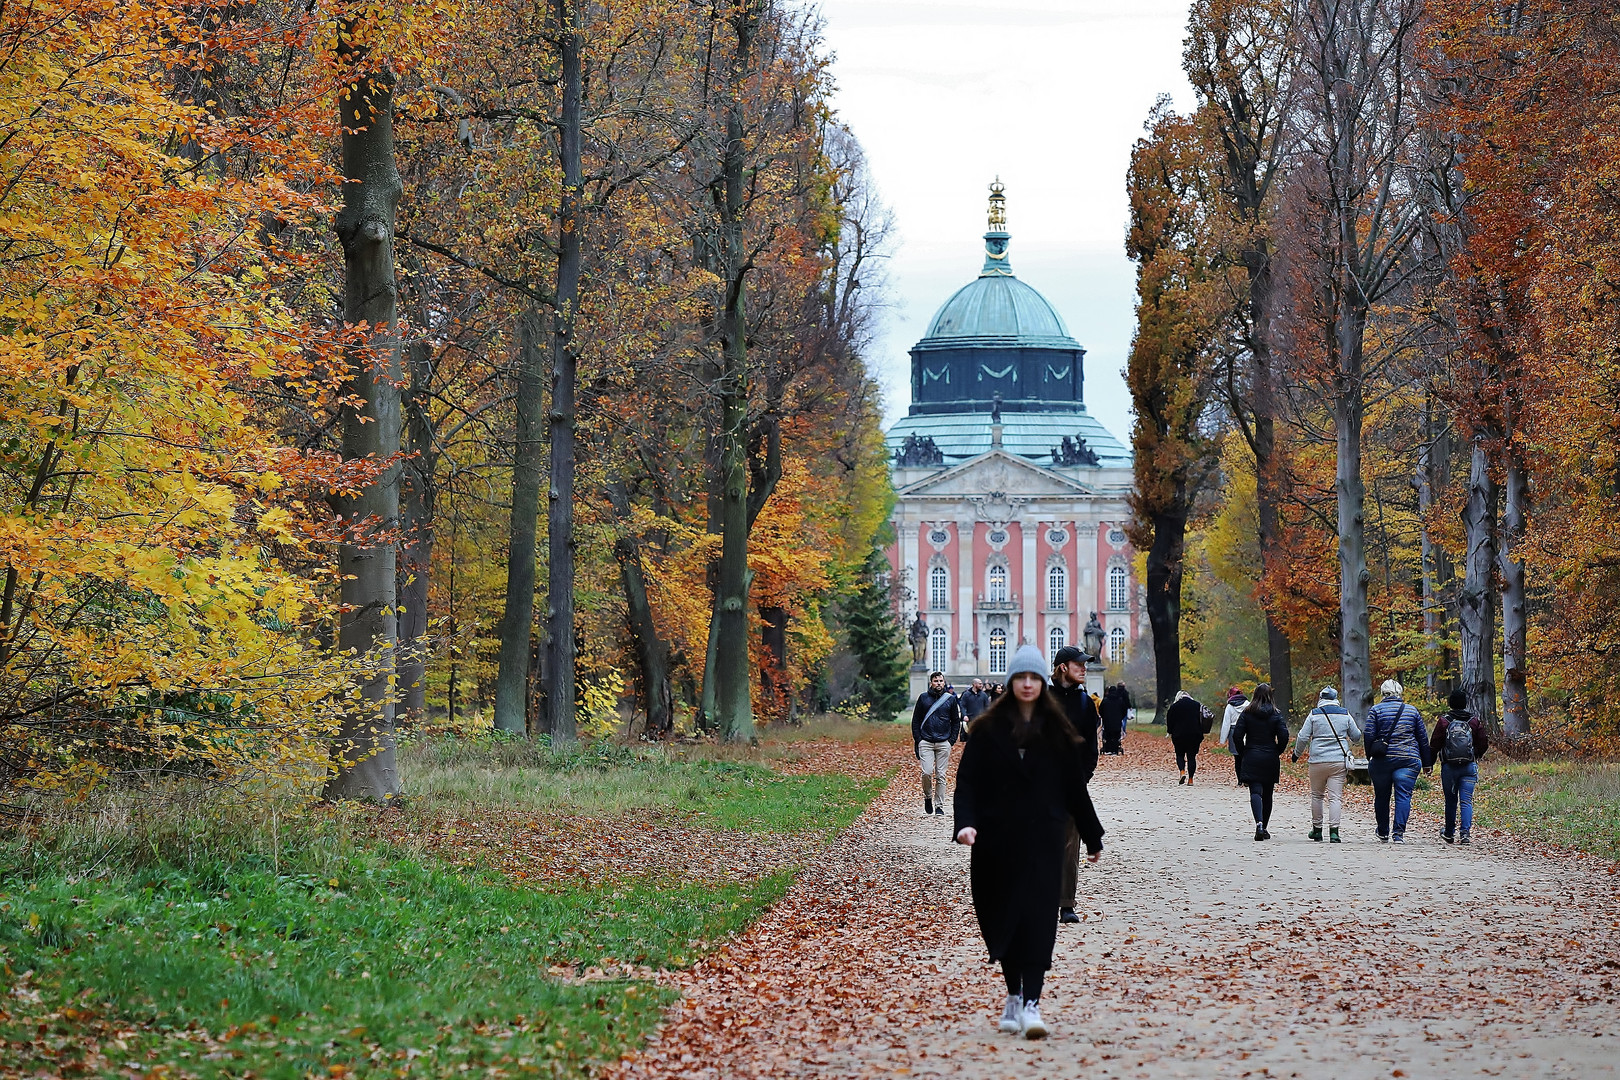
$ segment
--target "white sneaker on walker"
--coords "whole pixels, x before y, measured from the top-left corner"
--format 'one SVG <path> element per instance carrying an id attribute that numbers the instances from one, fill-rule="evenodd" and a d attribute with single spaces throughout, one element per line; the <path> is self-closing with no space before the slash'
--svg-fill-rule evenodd
<path id="1" fill-rule="evenodd" d="M 1047 1028 L 1040 1016 L 1038 1000 L 1024 1003 L 1021 1013 L 1021 1030 L 1024 1037 L 1031 1040 L 1043 1038 L 1048 1034 Z"/>
<path id="2" fill-rule="evenodd" d="M 1009 994 L 1007 998 L 1003 1015 L 998 1023 L 998 1030 L 1004 1033 L 1018 1033 L 1021 1029 L 1022 1000 L 1020 996 Z"/>

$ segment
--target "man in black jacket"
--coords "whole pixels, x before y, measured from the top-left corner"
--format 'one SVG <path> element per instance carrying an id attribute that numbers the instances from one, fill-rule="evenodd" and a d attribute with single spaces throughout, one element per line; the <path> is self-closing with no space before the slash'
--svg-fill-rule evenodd
<path id="1" fill-rule="evenodd" d="M 1085 652 L 1074 646 L 1064 646 L 1053 657 L 1054 669 L 1051 691 L 1064 707 L 1067 716 L 1082 741 L 1080 753 L 1083 779 L 1087 785 L 1098 765 L 1100 718 L 1095 704 L 1085 686 Z M 1067 823 L 1063 860 L 1059 922 L 1076 923 L 1080 921 L 1075 911 L 1080 853 L 1080 839 L 1072 821 Z"/>
<path id="2" fill-rule="evenodd" d="M 966 720 L 970 722 L 975 719 L 989 708 L 992 698 L 986 690 L 983 680 L 979 678 L 974 678 L 969 691 L 961 695 L 961 702 Z"/>
<path id="3" fill-rule="evenodd" d="M 914 708 L 912 727 L 915 755 L 920 764 L 926 814 L 945 815 L 946 779 L 952 748 L 959 738 L 965 720 L 959 699 L 948 687 L 943 672 L 931 672 L 929 687 L 919 698 Z"/>

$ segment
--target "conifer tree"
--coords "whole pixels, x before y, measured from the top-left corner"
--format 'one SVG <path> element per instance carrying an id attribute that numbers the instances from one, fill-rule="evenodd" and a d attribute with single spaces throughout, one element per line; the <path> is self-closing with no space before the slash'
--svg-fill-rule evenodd
<path id="1" fill-rule="evenodd" d="M 880 715 L 886 716 L 904 707 L 907 693 L 907 669 L 902 653 L 902 639 L 894 616 L 888 563 L 882 551 L 874 548 L 861 569 L 856 588 L 844 606 L 844 622 L 850 649 L 861 663 L 857 693 Z"/>

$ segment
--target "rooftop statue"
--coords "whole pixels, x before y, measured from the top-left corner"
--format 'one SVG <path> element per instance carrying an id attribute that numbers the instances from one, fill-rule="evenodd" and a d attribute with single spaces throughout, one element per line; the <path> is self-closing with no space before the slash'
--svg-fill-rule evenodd
<path id="1" fill-rule="evenodd" d="M 894 456 L 896 467 L 926 467 L 943 466 L 945 457 L 931 436 L 909 435 Z"/>
<path id="2" fill-rule="evenodd" d="M 1052 449 L 1051 454 L 1054 465 L 1067 467 L 1080 466 L 1099 467 L 1101 463 L 1098 455 L 1088 446 L 1084 437 L 1078 435 L 1070 436 L 1065 435 L 1059 446 Z"/>

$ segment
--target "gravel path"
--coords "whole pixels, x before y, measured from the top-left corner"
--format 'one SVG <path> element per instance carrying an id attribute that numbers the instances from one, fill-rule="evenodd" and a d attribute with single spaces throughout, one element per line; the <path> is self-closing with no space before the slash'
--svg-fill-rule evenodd
<path id="1" fill-rule="evenodd" d="M 1531 854 L 1490 836 L 1471 848 L 1446 847 L 1425 827 L 1405 847 L 1375 843 L 1367 810 L 1347 810 L 1344 845 L 1310 843 L 1307 797 L 1279 789 L 1271 842 L 1254 843 L 1245 796 L 1214 761 L 1205 784 L 1178 788 L 1173 773 L 1115 769 L 1098 777 L 1093 795 L 1109 833 L 1104 860 L 1082 872 L 1084 923 L 1063 928 L 1042 1008 L 1054 1035 L 1035 1044 L 994 1032 L 1004 989 L 982 956 L 967 894 L 967 852 L 949 843 L 946 819 L 922 817 L 908 771 L 748 935 L 676 980 L 684 999 L 646 1051 L 612 1070 L 622 1076 L 843 1077 L 900 1075 L 961 1077 L 1556 1077 L 1620 1077 L 1620 879 L 1572 858 Z"/>

